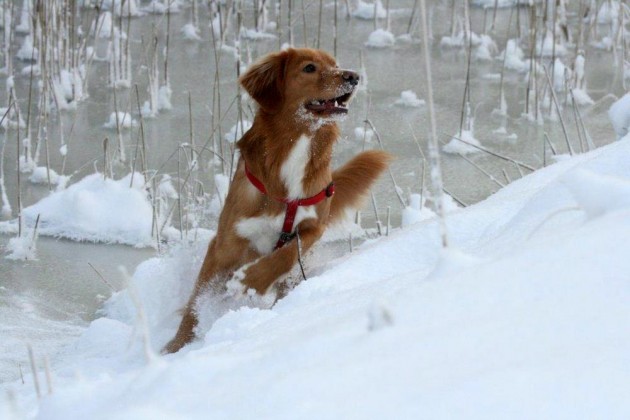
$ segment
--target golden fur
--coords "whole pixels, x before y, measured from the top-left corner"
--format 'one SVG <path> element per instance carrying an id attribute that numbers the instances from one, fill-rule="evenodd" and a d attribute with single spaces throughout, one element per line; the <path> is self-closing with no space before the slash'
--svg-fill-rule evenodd
<path id="1" fill-rule="evenodd" d="M 187 305 L 177 334 L 162 351 L 170 353 L 175 352 L 193 339 L 197 320 L 194 308 L 199 293 L 210 286 L 225 288 L 225 284 L 235 271 L 246 264 L 241 281 L 243 286 L 263 295 L 277 279 L 290 271 L 297 261 L 298 253 L 295 240 L 289 242 L 283 247 L 262 255 L 248 238 L 239 233 L 238 224 L 244 220 L 254 220 L 258 217 L 277 217 L 285 213 L 285 204 L 274 199 L 288 196 L 289 187 L 281 172 L 298 139 L 305 137 L 309 140 L 301 184 L 304 197 L 314 196 L 334 180 L 336 190 L 333 196 L 314 205 L 314 214 L 297 223 L 302 250 L 307 251 L 322 235 L 328 224 L 337 220 L 350 208 L 358 206 L 372 184 L 387 166 L 391 156 L 384 152 L 374 150 L 361 153 L 333 172 L 330 167 L 333 146 L 339 135 L 336 117 L 344 113 L 343 105 L 350 100 L 359 78 L 356 73 L 338 68 L 334 59 L 323 51 L 310 49 L 290 49 L 267 55 L 251 66 L 239 82 L 259 106 L 253 125 L 237 143 L 241 156 L 220 217 L 217 233 L 209 246 L 192 294 Z M 245 162 L 251 173 L 263 183 L 268 195 L 263 195 L 251 184 L 245 173 Z M 272 239 L 277 240 L 280 229 Z"/>

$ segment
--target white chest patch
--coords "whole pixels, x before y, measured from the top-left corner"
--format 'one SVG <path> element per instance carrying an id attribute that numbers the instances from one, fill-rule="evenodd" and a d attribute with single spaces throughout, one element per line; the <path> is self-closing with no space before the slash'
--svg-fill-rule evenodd
<path id="1" fill-rule="evenodd" d="M 280 236 L 285 215 L 286 214 L 282 213 L 277 216 L 264 216 L 242 219 L 236 225 L 236 230 L 238 235 L 249 240 L 253 248 L 259 253 L 263 255 L 270 254 L 273 250 Z M 309 206 L 305 207 L 299 207 L 295 218 L 294 227 L 298 225 L 303 220 L 317 217 L 314 206 Z"/>
<path id="2" fill-rule="evenodd" d="M 284 163 L 281 168 L 280 176 L 286 187 L 288 192 L 288 199 L 304 198 L 303 182 L 306 166 L 310 157 L 311 139 L 303 134 L 295 143 L 292 148 L 287 159 Z"/>

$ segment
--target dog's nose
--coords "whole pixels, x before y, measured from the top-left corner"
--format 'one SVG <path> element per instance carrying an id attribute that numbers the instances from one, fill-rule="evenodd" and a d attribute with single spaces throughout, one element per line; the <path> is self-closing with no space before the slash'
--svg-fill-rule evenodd
<path id="1" fill-rule="evenodd" d="M 351 84 L 356 86 L 359 83 L 360 77 L 356 72 L 345 70 L 347 71 L 343 71 L 342 76 L 343 80 Z"/>

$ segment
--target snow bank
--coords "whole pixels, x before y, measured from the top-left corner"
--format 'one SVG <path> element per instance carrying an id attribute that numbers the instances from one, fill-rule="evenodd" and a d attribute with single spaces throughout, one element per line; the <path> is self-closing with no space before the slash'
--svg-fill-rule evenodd
<path id="1" fill-rule="evenodd" d="M 624 137 L 630 130 L 630 93 L 626 93 L 622 98 L 613 103 L 608 112 L 609 117 L 616 133 L 619 138 Z"/>
<path id="2" fill-rule="evenodd" d="M 173 356 L 144 358 L 135 318 L 137 312 L 126 291 L 116 295 L 107 303 L 104 313 L 57 362 L 54 372 L 55 393 L 36 401 L 31 378 L 4 387 L 16 391 L 15 407 L 39 419 L 103 418 L 276 418 L 281 419 L 362 418 L 511 418 L 590 418 L 625 419 L 629 411 L 630 345 L 627 322 L 630 317 L 627 242 L 630 235 L 629 166 L 630 142 L 630 137 L 542 169 L 515 182 L 483 202 L 450 214 L 447 220 L 451 249 L 442 252 L 436 219 L 416 223 L 327 264 L 270 309 L 246 307 L 235 309 L 215 295 L 204 310 L 223 312 L 212 327 L 204 326 L 199 332 L 200 339 Z M 157 350 L 172 334 L 179 320 L 176 311 L 189 291 L 206 244 L 174 250 L 169 256 L 146 261 L 135 273 L 132 287 L 143 306 L 152 347 Z"/>
<path id="3" fill-rule="evenodd" d="M 72 240 L 127 244 L 140 247 L 153 246 L 155 241 L 152 236 L 153 209 L 147 193 L 144 188 L 144 176 L 138 173 L 133 174 L 133 186 L 130 188 L 131 174 L 119 180 L 105 179 L 102 174 L 96 173 L 86 177 L 64 190 L 57 191 L 31 206 L 24 208 L 22 212 L 23 220 L 26 226 L 33 226 L 38 215 L 40 215 L 38 233 L 42 235 L 67 238 Z M 17 232 L 17 221 L 0 222 L 0 232 L 7 233 Z"/>

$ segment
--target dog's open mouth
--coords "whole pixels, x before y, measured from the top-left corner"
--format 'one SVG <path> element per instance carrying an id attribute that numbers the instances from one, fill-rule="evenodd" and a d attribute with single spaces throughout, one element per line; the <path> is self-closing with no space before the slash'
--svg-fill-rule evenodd
<path id="1" fill-rule="evenodd" d="M 305 104 L 306 109 L 318 115 L 345 114 L 348 112 L 348 104 L 352 95 L 352 91 L 336 98 L 328 99 L 311 100 Z"/>

